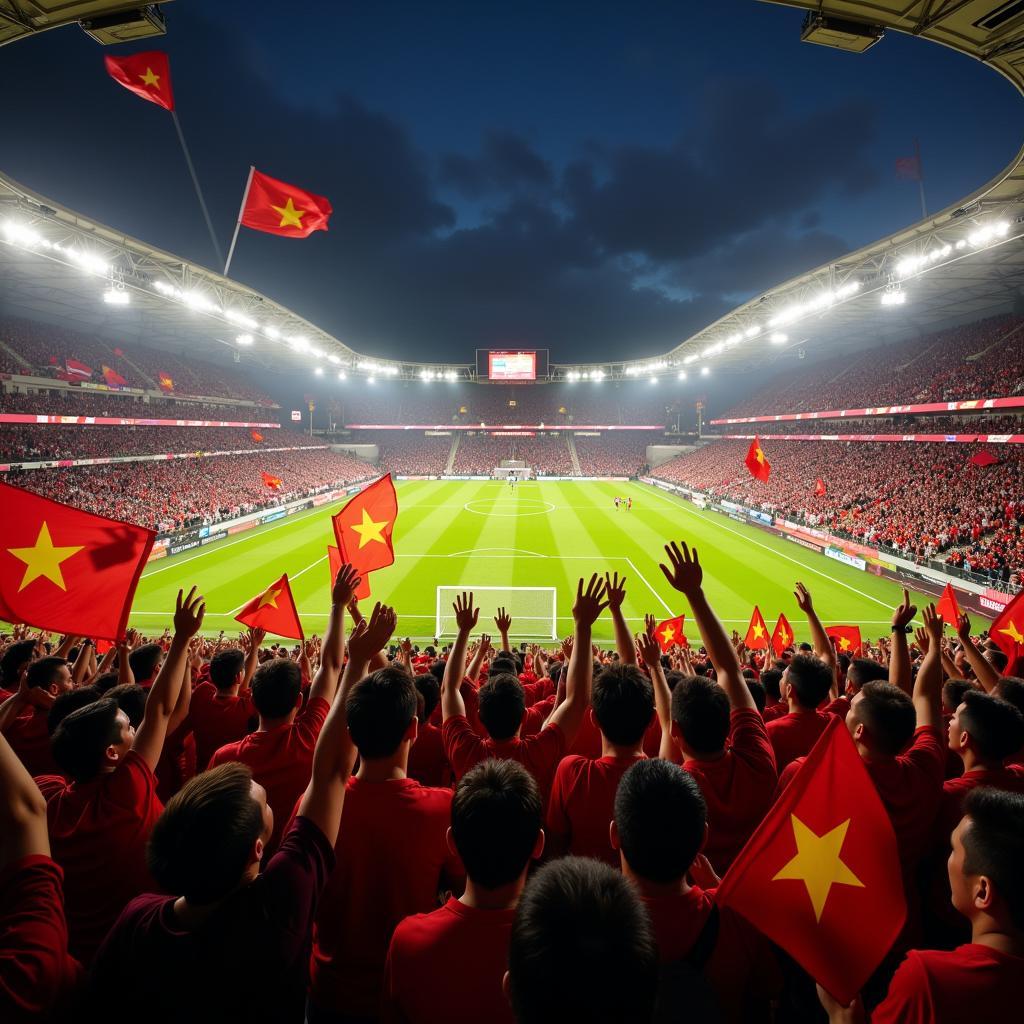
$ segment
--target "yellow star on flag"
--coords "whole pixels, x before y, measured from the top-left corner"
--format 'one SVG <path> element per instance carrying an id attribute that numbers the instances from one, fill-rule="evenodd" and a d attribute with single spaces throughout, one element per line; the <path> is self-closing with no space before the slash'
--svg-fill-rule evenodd
<path id="1" fill-rule="evenodd" d="M 759 463 L 764 463 L 764 455 L 762 449 L 758 446 L 755 450 L 755 457 Z"/>
<path id="2" fill-rule="evenodd" d="M 147 86 L 159 88 L 160 77 L 153 72 L 151 68 L 147 67 L 145 75 L 140 76 L 141 81 Z"/>
<path id="3" fill-rule="evenodd" d="M 666 626 L 664 630 L 660 633 L 666 645 L 674 638 L 675 634 L 674 629 L 670 626 Z"/>
<path id="4" fill-rule="evenodd" d="M 82 550 L 83 546 L 54 547 L 47 522 L 43 521 L 34 547 L 14 548 L 7 549 L 14 557 L 25 563 L 26 568 L 19 588 L 19 592 L 36 579 L 44 576 L 63 590 L 67 590 L 61 570 L 61 563 Z"/>
<path id="5" fill-rule="evenodd" d="M 765 631 L 764 627 L 759 624 L 754 624 L 753 628 L 754 636 L 759 639 L 764 635 Z"/>
<path id="6" fill-rule="evenodd" d="M 790 638 L 784 629 L 779 633 L 779 638 L 784 647 L 789 646 Z"/>
<path id="7" fill-rule="evenodd" d="M 844 651 L 848 650 L 851 646 L 851 641 L 845 636 L 840 638 L 839 643 L 839 647 Z"/>
<path id="8" fill-rule="evenodd" d="M 265 606 L 278 607 L 276 599 L 280 594 L 283 588 L 274 589 L 272 585 L 261 597 L 257 609 L 261 608 Z"/>
<path id="9" fill-rule="evenodd" d="M 280 214 L 281 219 L 278 227 L 292 226 L 302 229 L 302 224 L 301 219 L 307 211 L 295 208 L 293 200 L 289 195 L 284 206 L 275 206 L 271 205 L 271 208 Z"/>
<path id="10" fill-rule="evenodd" d="M 789 879 L 803 881 L 813 906 L 816 922 L 820 920 L 832 886 L 840 884 L 864 888 L 863 884 L 841 859 L 840 854 L 850 822 L 850 818 L 820 837 L 797 818 L 795 814 L 790 815 L 798 852 L 774 877 L 773 881 Z"/>
<path id="11" fill-rule="evenodd" d="M 388 520 L 377 522 L 373 521 L 365 507 L 362 511 L 362 523 L 358 525 L 352 524 L 351 529 L 360 535 L 359 550 L 372 540 L 383 544 L 386 543 L 381 531 L 388 525 Z"/>
<path id="12" fill-rule="evenodd" d="M 1016 643 L 1020 644 L 1024 644 L 1024 635 L 1022 635 L 1015 623 L 1011 620 L 1008 627 L 1001 628 L 997 631 L 1008 636 Z"/>

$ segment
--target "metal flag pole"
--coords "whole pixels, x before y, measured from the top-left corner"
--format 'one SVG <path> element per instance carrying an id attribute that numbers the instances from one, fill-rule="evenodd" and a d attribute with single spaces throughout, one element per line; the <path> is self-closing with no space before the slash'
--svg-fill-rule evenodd
<path id="1" fill-rule="evenodd" d="M 254 170 L 254 166 L 250 165 L 249 171 L 239 210 L 238 216 L 235 227 L 223 272 L 224 276 L 228 276 L 228 271 L 233 257 L 241 223 L 241 218 L 246 205 L 253 178 Z"/>
<path id="2" fill-rule="evenodd" d="M 915 138 L 914 142 L 918 181 L 922 214 L 922 219 L 927 219 L 927 211 L 923 179 L 923 166 L 921 161 L 919 141 Z"/>
<path id="3" fill-rule="evenodd" d="M 190 154 L 180 124 L 176 111 L 172 109 L 170 112 L 191 177 L 217 259 L 219 264 L 221 257 L 221 251 L 216 238 L 211 220 Z"/>

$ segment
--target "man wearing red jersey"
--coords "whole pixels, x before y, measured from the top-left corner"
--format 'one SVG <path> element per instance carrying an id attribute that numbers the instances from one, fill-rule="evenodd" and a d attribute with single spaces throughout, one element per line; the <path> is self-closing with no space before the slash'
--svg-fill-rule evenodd
<path id="1" fill-rule="evenodd" d="M 425 786 L 450 786 L 451 772 L 445 752 L 440 727 L 429 721 L 440 700 L 440 689 L 438 681 L 432 673 L 423 673 L 415 676 L 414 680 L 417 696 L 417 715 L 419 722 L 417 738 L 410 751 L 407 769 L 409 776 Z"/>
<path id="2" fill-rule="evenodd" d="M 48 712 L 57 698 L 72 691 L 74 684 L 70 665 L 63 657 L 49 656 L 32 661 L 24 669 L 24 683 L 0 710 L 0 729 L 32 776 L 58 774 L 58 768 L 53 758 L 48 725 Z"/>
<path id="3" fill-rule="evenodd" d="M 452 804 L 448 840 L 460 857 L 467 873 L 466 890 L 459 900 L 451 896 L 440 910 L 407 918 L 399 924 L 391 940 L 385 974 L 383 1021 L 428 1024 L 443 1017 L 446 1024 L 475 1024 L 480 1021 L 513 1024 L 511 1010 L 502 990 L 512 923 L 531 861 L 539 858 L 544 848 L 541 798 L 533 777 L 516 761 L 490 759 L 474 767 L 459 781 Z"/>
<path id="4" fill-rule="evenodd" d="M 174 618 L 174 634 L 166 659 L 150 690 L 142 722 L 136 731 L 114 700 L 104 697 L 70 714 L 56 729 L 52 738 L 54 758 L 65 776 L 42 776 L 37 783 L 47 802 L 47 816 L 53 857 L 64 871 L 66 908 L 72 954 L 86 965 L 126 902 L 153 886 L 145 862 L 145 848 L 151 829 L 163 808 L 156 794 L 155 771 L 185 673 L 189 641 L 200 629 L 205 611 L 204 599 L 193 588 L 186 597 L 179 590 Z"/>

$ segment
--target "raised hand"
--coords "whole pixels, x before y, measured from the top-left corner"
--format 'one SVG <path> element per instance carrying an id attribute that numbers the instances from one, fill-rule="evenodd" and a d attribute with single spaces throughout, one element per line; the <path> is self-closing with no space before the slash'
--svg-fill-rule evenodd
<path id="1" fill-rule="evenodd" d="M 495 624 L 500 634 L 504 637 L 509 631 L 513 620 L 504 607 L 499 607 L 494 618 Z"/>
<path id="2" fill-rule="evenodd" d="M 937 649 L 941 648 L 942 633 L 944 624 L 942 618 L 938 615 L 934 604 L 928 604 L 922 611 L 922 617 L 924 624 L 924 628 L 929 638 L 930 644 L 934 644 Z"/>
<path id="3" fill-rule="evenodd" d="M 561 641 L 560 646 L 564 660 L 567 664 L 570 660 L 574 644 L 574 639 L 571 635 Z"/>
<path id="4" fill-rule="evenodd" d="M 173 619 L 175 635 L 187 640 L 196 635 L 201 627 L 206 609 L 204 596 L 196 594 L 196 587 L 193 586 L 186 597 L 180 589 L 176 601 L 176 608 Z"/>
<path id="5" fill-rule="evenodd" d="M 652 634 L 644 632 L 636 635 L 634 640 L 639 660 L 649 668 L 651 668 L 660 661 L 661 652 L 659 644 Z"/>
<path id="6" fill-rule="evenodd" d="M 917 607 L 911 604 L 908 590 L 904 587 L 903 594 L 903 600 L 894 610 L 892 616 L 892 625 L 901 630 L 905 630 L 905 627 L 910 624 L 917 612 Z"/>
<path id="7" fill-rule="evenodd" d="M 927 630 L 923 628 L 918 628 L 915 632 L 915 638 L 922 654 L 926 654 L 929 649 L 929 636 Z"/>
<path id="8" fill-rule="evenodd" d="M 661 570 L 672 587 L 687 596 L 698 593 L 702 586 L 703 573 L 696 548 L 690 549 L 686 543 L 682 542 L 682 551 L 676 541 L 664 546 L 670 565 L 660 564 Z"/>
<path id="9" fill-rule="evenodd" d="M 367 663 L 386 646 L 394 632 L 397 622 L 397 618 L 394 608 L 376 603 L 369 620 L 361 619 L 356 625 L 349 639 L 349 656 L 355 662 Z"/>
<path id="10" fill-rule="evenodd" d="M 266 636 L 266 631 L 257 627 L 250 627 L 247 631 L 247 640 L 251 651 L 254 647 L 257 651 L 262 645 Z"/>
<path id="11" fill-rule="evenodd" d="M 623 576 L 620 581 L 618 573 L 610 574 L 606 572 L 605 579 L 606 595 L 609 609 L 613 611 L 620 608 L 626 595 L 625 586 L 627 577 Z"/>
<path id="12" fill-rule="evenodd" d="M 956 632 L 959 639 L 964 643 L 970 640 L 971 634 L 971 621 L 966 613 L 962 613 L 956 623 Z"/>
<path id="13" fill-rule="evenodd" d="M 605 596 L 605 585 L 595 572 L 591 577 L 585 589 L 582 577 L 578 582 L 577 595 L 572 609 L 572 613 L 577 625 L 591 626 L 603 610 L 608 607 L 608 602 L 604 600 Z"/>
<path id="14" fill-rule="evenodd" d="M 479 616 L 479 608 L 473 608 L 473 594 L 464 592 L 456 598 L 453 607 L 457 627 L 460 633 L 468 634 L 476 627 Z M 499 609 L 499 614 L 503 613 L 504 609 Z M 509 617 L 506 622 L 512 623 Z M 504 631 L 508 631 L 506 626 Z"/>
<path id="15" fill-rule="evenodd" d="M 802 582 L 797 582 L 794 593 L 798 606 L 802 612 L 807 613 L 813 610 L 812 596 L 806 587 Z"/>
<path id="16" fill-rule="evenodd" d="M 653 614 L 647 613 L 644 617 L 644 631 L 649 635 L 653 636 L 657 624 L 657 620 Z"/>
<path id="17" fill-rule="evenodd" d="M 355 598 L 356 591 L 361 583 L 361 577 L 356 569 L 349 563 L 343 563 L 338 572 L 332 590 L 332 604 L 348 606 Z"/>

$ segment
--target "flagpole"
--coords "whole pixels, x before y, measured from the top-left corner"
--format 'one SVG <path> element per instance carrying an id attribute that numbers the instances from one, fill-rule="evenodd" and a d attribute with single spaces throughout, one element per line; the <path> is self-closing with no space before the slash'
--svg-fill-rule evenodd
<path id="1" fill-rule="evenodd" d="M 923 179 L 923 166 L 921 162 L 919 140 L 915 138 L 914 142 L 920 198 L 922 214 L 922 219 L 927 219 L 927 212 Z"/>
<path id="2" fill-rule="evenodd" d="M 209 233 L 218 262 L 221 258 L 221 252 L 214 231 L 212 223 L 191 157 L 180 124 L 176 111 L 172 109 L 170 112 L 172 117 L 186 162 Z"/>
<path id="3" fill-rule="evenodd" d="M 241 218 L 246 205 L 253 178 L 254 170 L 254 166 L 251 165 L 249 171 L 239 210 L 238 217 L 236 223 L 223 273 L 224 277 L 228 275 L 228 271 L 233 257 L 241 223 Z"/>

